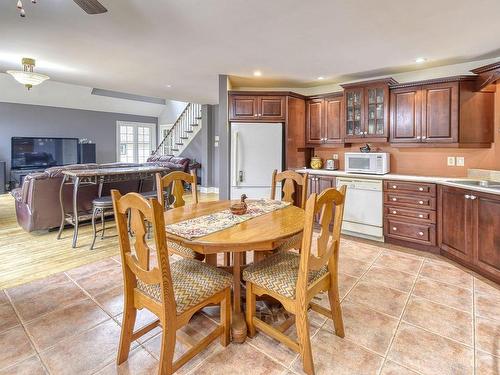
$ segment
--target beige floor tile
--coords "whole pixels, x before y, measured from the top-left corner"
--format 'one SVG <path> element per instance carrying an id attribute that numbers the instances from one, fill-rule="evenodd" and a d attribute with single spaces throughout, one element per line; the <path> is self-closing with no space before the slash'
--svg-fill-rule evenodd
<path id="1" fill-rule="evenodd" d="M 6 368 L 35 354 L 35 352 L 31 345 L 29 340 L 24 330 L 21 326 L 17 326 L 1 334 L 0 335 L 1 350 L 0 351 L 0 369 Z"/>
<path id="2" fill-rule="evenodd" d="M 407 254 L 393 251 L 386 251 L 378 257 L 374 264 L 376 266 L 391 268 L 400 271 L 412 274 L 417 274 L 421 265 L 424 259 L 422 258 Z"/>
<path id="3" fill-rule="evenodd" d="M 489 280 L 485 281 L 475 278 L 474 282 L 475 290 L 476 293 L 486 295 L 492 295 L 498 297 L 496 298 L 500 298 L 500 285 L 497 284 Z"/>
<path id="4" fill-rule="evenodd" d="M 400 316 L 404 308 L 408 295 L 409 294 L 398 290 L 390 288 L 377 284 L 360 281 L 356 285 L 346 297 L 344 301 L 360 304 L 380 312 L 396 317 Z"/>
<path id="5" fill-rule="evenodd" d="M 152 375 L 156 375 L 158 371 L 159 361 L 157 360 L 145 350 L 141 347 L 138 347 L 130 352 L 129 356 L 127 361 L 118 366 L 115 360 L 104 368 L 94 374 L 96 375 Z"/>
<path id="6" fill-rule="evenodd" d="M 94 372 L 102 368 L 105 364 L 110 363 L 115 357 L 119 342 L 120 328 L 113 320 L 109 320 L 81 334 L 59 343 L 47 350 L 40 353 L 42 360 L 47 366 L 49 371 L 54 374 L 63 375 L 86 374 Z"/>
<path id="7" fill-rule="evenodd" d="M 67 274 L 92 296 L 95 296 L 109 290 L 123 285 L 122 269 L 120 264 L 111 259 L 106 259 L 106 260 L 84 266 L 68 271 Z"/>
<path id="8" fill-rule="evenodd" d="M 428 299 L 434 302 L 444 304 L 470 313 L 472 310 L 472 292 L 469 290 L 455 286 L 419 276 L 415 285 L 413 292 L 414 295 Z"/>
<path id="9" fill-rule="evenodd" d="M 340 257 L 346 256 L 370 263 L 374 261 L 377 256 L 382 252 L 382 249 L 376 246 L 365 244 L 358 242 L 342 239 L 340 246 Z"/>
<path id="10" fill-rule="evenodd" d="M 215 323 L 203 314 L 195 314 L 187 326 L 183 327 L 177 334 L 177 339 L 174 357 L 175 361 L 190 349 L 189 345 L 183 343 L 179 338 L 181 336 L 186 336 L 195 341 L 198 341 L 207 335 L 216 327 Z M 219 340 L 215 340 L 211 345 L 187 363 L 179 372 L 179 374 L 187 373 L 212 354 L 223 349 L 223 347 L 219 344 Z M 160 360 L 161 350 L 161 343 L 162 335 L 161 333 L 150 339 L 144 342 L 144 346 L 156 359 Z"/>
<path id="11" fill-rule="evenodd" d="M 248 343 L 252 346 L 265 353 L 284 366 L 289 367 L 294 359 L 297 357 L 297 353 L 293 351 L 283 344 L 262 332 L 258 332 L 255 337 L 248 340 Z M 313 311 L 309 312 L 310 332 L 310 336 L 313 337 L 319 330 L 325 321 L 321 315 Z M 284 333 L 293 340 L 298 341 L 296 326 L 294 325 Z"/>
<path id="12" fill-rule="evenodd" d="M 324 375 L 328 374 L 343 375 L 370 375 L 377 374 L 382 364 L 383 358 L 345 339 L 339 338 L 328 330 L 322 328 L 312 340 L 312 345 L 313 357 L 316 375 Z M 299 374 L 303 374 L 302 366 L 302 362 L 299 357 L 293 364 L 291 368 Z"/>
<path id="13" fill-rule="evenodd" d="M 496 357 L 482 352 L 476 351 L 476 375 L 500 375 L 500 357 Z"/>
<path id="14" fill-rule="evenodd" d="M 455 285 L 463 288 L 472 289 L 472 283 L 473 277 L 468 273 L 453 265 L 442 262 L 430 261 L 426 261 L 422 267 L 420 274 L 425 277 L 438 281 L 446 283 Z"/>
<path id="15" fill-rule="evenodd" d="M 391 361 L 387 360 L 383 367 L 381 372 L 380 375 L 418 375 L 418 373 L 408 369 L 402 366 Z"/>
<path id="16" fill-rule="evenodd" d="M 410 274 L 393 269 L 384 267 L 372 266 L 367 273 L 363 276 L 362 280 L 371 283 L 376 283 L 392 288 L 400 290 L 404 292 L 409 292 L 411 289 L 416 278 L 416 274 Z"/>
<path id="17" fill-rule="evenodd" d="M 70 305 L 87 298 L 84 292 L 65 275 L 61 273 L 47 278 L 9 289 L 7 291 L 13 303 L 20 315 L 21 319 L 28 321 L 34 318 L 62 307 Z"/>
<path id="18" fill-rule="evenodd" d="M 387 358 L 414 370 L 426 374 L 455 375 L 468 375 L 472 374 L 473 369 L 473 349 L 435 334 L 425 331 L 402 322 L 399 328 Z"/>
<path id="19" fill-rule="evenodd" d="M 385 355 L 391 340 L 396 330 L 399 320 L 395 318 L 368 308 L 361 305 L 348 302 L 342 303 L 342 309 L 345 331 L 345 338 L 353 342 L 371 350 L 381 355 Z M 334 334 L 334 326 L 332 321 L 329 319 L 324 327 Z"/>
<path id="20" fill-rule="evenodd" d="M 483 294 L 477 293 L 475 296 L 475 311 L 477 316 L 485 317 L 491 319 L 500 321 L 500 294 L 498 295 L 491 293 L 487 294 Z"/>
<path id="21" fill-rule="evenodd" d="M 0 290 L 0 305 L 7 303 L 9 303 L 7 296 L 8 295 L 6 295 L 4 290 Z"/>
<path id="22" fill-rule="evenodd" d="M 500 320 L 494 320 L 478 317 L 476 317 L 476 348 L 485 352 L 498 356 L 500 356 Z"/>
<path id="23" fill-rule="evenodd" d="M 135 332 L 148 324 L 153 322 L 158 319 L 154 314 L 145 308 L 137 311 L 136 320 L 134 328 Z M 157 327 L 147 333 L 137 340 L 138 342 L 143 343 L 162 332 L 162 327 Z M 114 318 L 118 323 L 121 327 L 122 322 L 123 314 L 116 315 Z"/>
<path id="24" fill-rule="evenodd" d="M 110 289 L 102 293 L 95 296 L 94 298 L 104 309 L 109 315 L 113 317 L 123 312 L 124 297 L 123 292 L 123 286 L 119 286 L 112 289 Z"/>
<path id="25" fill-rule="evenodd" d="M 11 303 L 8 303 L 0 305 L 0 333 L 14 327 L 15 326 L 20 324 L 20 323 L 14 310 L 10 304 Z"/>
<path id="26" fill-rule="evenodd" d="M 370 267 L 370 263 L 346 256 L 340 257 L 339 262 L 339 272 L 354 277 L 359 277 Z"/>
<path id="27" fill-rule="evenodd" d="M 425 299 L 414 296 L 412 296 L 406 308 L 403 316 L 403 320 L 432 332 L 463 343 L 470 346 L 473 346 L 473 341 L 472 314 L 443 305 L 435 303 Z"/>
<path id="28" fill-rule="evenodd" d="M 287 369 L 282 366 L 248 344 L 232 344 L 224 349 L 213 354 L 209 357 L 199 366 L 195 370 L 192 374 L 203 375 L 211 375 L 215 374 L 220 375 L 246 374 L 259 375 L 264 375 L 281 374 Z"/>
<path id="29" fill-rule="evenodd" d="M 54 345 L 64 339 L 76 335 L 89 329 L 110 318 L 108 315 L 91 300 L 87 299 L 65 308 L 48 313 L 39 318 L 33 320 L 26 324 L 26 330 L 40 350 L 44 350 Z"/>
<path id="30" fill-rule="evenodd" d="M 45 375 L 46 372 L 38 356 L 35 355 L 3 370 L 0 370 L 0 375 Z"/>

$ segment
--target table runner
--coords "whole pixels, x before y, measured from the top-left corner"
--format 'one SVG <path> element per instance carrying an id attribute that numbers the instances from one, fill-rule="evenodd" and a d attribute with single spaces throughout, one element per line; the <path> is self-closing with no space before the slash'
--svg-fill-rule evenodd
<path id="1" fill-rule="evenodd" d="M 247 200 L 247 213 L 243 215 L 235 215 L 228 209 L 218 212 L 183 221 L 178 223 L 166 225 L 166 231 L 176 235 L 187 239 L 191 239 L 204 236 L 233 226 L 256 217 L 288 206 L 291 203 L 274 200 L 264 199 L 258 200 Z"/>

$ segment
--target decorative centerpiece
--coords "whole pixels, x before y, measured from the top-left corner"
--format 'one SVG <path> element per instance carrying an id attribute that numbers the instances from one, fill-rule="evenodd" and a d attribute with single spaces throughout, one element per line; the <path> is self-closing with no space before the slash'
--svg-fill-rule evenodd
<path id="1" fill-rule="evenodd" d="M 248 198 L 247 197 L 244 193 L 242 196 L 241 194 L 241 201 L 230 206 L 230 208 L 231 212 L 235 215 L 242 215 L 246 213 L 247 211 L 247 205 L 244 201 Z"/>
<path id="2" fill-rule="evenodd" d="M 316 156 L 315 156 L 311 158 L 311 162 L 310 164 L 312 169 L 321 169 L 322 167 L 322 159 L 320 157 Z"/>

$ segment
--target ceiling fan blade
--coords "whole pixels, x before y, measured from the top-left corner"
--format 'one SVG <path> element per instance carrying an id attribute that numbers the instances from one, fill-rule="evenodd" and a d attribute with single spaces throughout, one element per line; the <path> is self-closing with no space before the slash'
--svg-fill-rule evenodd
<path id="1" fill-rule="evenodd" d="M 86 13 L 91 14 L 99 14 L 107 12 L 107 9 L 97 0 L 73 0 L 76 4 L 82 8 Z"/>

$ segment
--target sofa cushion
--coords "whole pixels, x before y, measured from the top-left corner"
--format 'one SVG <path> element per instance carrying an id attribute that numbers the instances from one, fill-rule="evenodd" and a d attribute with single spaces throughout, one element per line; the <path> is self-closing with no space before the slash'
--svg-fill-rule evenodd
<path id="1" fill-rule="evenodd" d="M 22 188 L 14 188 L 10 193 L 14 198 L 17 201 L 21 202 L 22 200 Z"/>

